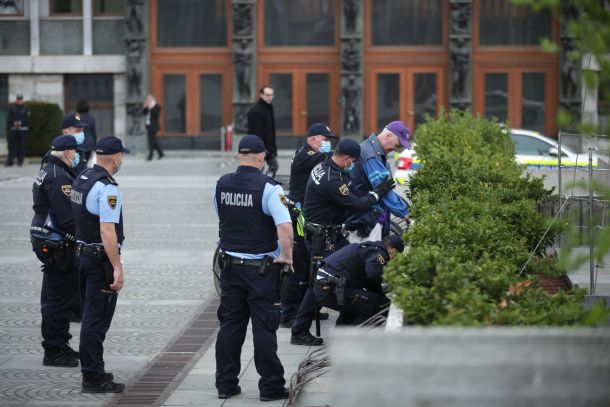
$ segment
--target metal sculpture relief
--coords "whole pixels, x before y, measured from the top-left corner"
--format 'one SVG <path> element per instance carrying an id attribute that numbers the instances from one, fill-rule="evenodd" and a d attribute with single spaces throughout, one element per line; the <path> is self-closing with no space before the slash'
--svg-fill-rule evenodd
<path id="1" fill-rule="evenodd" d="M 573 40 L 568 37 L 564 37 L 561 41 L 562 42 L 563 54 L 561 69 L 561 83 L 562 95 L 572 100 L 576 95 L 578 87 L 578 65 L 572 60 L 571 55 L 574 49 Z"/>
<path id="2" fill-rule="evenodd" d="M 140 133 L 142 115 L 142 111 L 143 107 L 142 104 L 134 103 L 136 104 L 127 104 L 127 112 L 132 118 L 130 127 L 127 134 L 134 135 Z"/>
<path id="3" fill-rule="evenodd" d="M 251 35 L 253 30 L 252 21 L 252 4 L 237 3 L 232 5 L 234 16 L 233 20 L 234 24 L 234 31 L 235 35 L 240 36 L 244 36 Z"/>
<path id="4" fill-rule="evenodd" d="M 126 74 L 129 96 L 134 96 L 139 97 L 141 94 L 141 87 L 143 72 L 142 73 L 141 59 L 144 47 L 144 39 L 133 38 L 125 40 L 127 45 L 127 61 Z"/>
<path id="5" fill-rule="evenodd" d="M 126 22 L 128 30 L 132 34 L 137 36 L 142 35 L 143 31 L 142 7 L 145 0 L 128 0 L 126 3 Z"/>
<path id="6" fill-rule="evenodd" d="M 347 83 L 342 90 L 343 114 L 343 128 L 345 132 L 353 134 L 358 132 L 360 128 L 360 124 L 358 114 L 358 105 L 360 98 L 360 87 L 356 80 L 355 75 L 348 75 Z"/>
<path id="7" fill-rule="evenodd" d="M 452 71 L 452 83 L 453 95 L 460 98 L 464 96 L 465 88 L 469 70 L 470 60 L 470 51 L 463 38 L 457 38 L 451 51 Z"/>
<path id="8" fill-rule="evenodd" d="M 451 3 L 451 13 L 452 33 L 459 35 L 469 34 L 470 21 L 471 13 L 471 3 Z"/>
<path id="9" fill-rule="evenodd" d="M 360 56 L 359 45 L 355 38 L 351 38 L 346 44 L 342 53 L 342 66 L 344 70 L 349 71 L 358 71 L 360 67 Z"/>
<path id="10" fill-rule="evenodd" d="M 244 39 L 236 43 L 236 48 L 234 51 L 234 65 L 237 84 L 237 92 L 239 99 L 244 100 L 249 99 L 251 94 L 250 80 L 251 78 L 252 50 L 248 41 Z"/>
<path id="11" fill-rule="evenodd" d="M 359 13 L 359 4 L 358 0 L 344 0 L 343 10 L 345 21 L 345 25 L 346 33 L 356 33 L 357 18 Z"/>

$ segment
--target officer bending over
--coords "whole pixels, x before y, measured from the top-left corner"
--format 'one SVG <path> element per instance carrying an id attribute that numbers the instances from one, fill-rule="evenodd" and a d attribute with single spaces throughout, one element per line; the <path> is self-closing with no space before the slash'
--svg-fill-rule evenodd
<path id="1" fill-rule="evenodd" d="M 352 243 L 335 252 L 326 258 L 316 274 L 313 292 L 316 302 L 331 309 L 336 310 L 347 316 L 351 316 L 350 325 L 359 325 L 389 305 L 390 301 L 384 294 L 381 287 L 383 270 L 388 261 L 394 258 L 396 253 L 404 251 L 404 245 L 401 238 L 395 235 L 390 235 L 382 241 L 359 243 Z M 344 323 L 348 322 L 344 317 Z"/>
<path id="2" fill-rule="evenodd" d="M 219 230 L 221 253 L 218 259 L 222 269 L 220 284 L 222 289 L 218 315 L 220 326 L 216 342 L 216 386 L 219 398 L 225 399 L 241 393 L 238 377 L 241 369 L 240 357 L 249 319 L 251 319 L 254 347 L 254 359 L 257 371 L 261 376 L 258 385 L 261 402 L 288 398 L 290 392 L 285 388 L 284 369 L 277 355 L 277 331 L 280 318 L 280 270 L 283 264 L 292 265 L 292 227 L 289 211 L 281 201 L 282 187 L 271 178 L 261 173 L 265 163 L 266 150 L 262 139 L 254 135 L 246 135 L 239 144 L 239 165 L 236 172 L 222 176 L 217 182 L 214 200 L 219 215 Z"/>
<path id="3" fill-rule="evenodd" d="M 307 184 L 313 167 L 332 155 L 330 151 L 331 143 L 329 139 L 337 137 L 332 133 L 327 125 L 322 123 L 315 123 L 309 128 L 306 141 L 293 155 L 290 172 L 289 191 L 288 198 L 297 205 L 297 209 L 292 212 L 293 231 L 295 239 L 293 251 L 293 266 L 294 272 L 286 277 L 282 294 L 281 326 L 288 328 L 292 325 L 302 299 L 306 291 L 310 261 L 308 250 L 305 244 L 303 216 L 295 216 L 295 212 L 301 211 Z M 329 314 L 325 314 L 327 319 Z"/>
<path id="4" fill-rule="evenodd" d="M 68 343 L 72 336 L 69 332 L 69 325 L 74 303 L 78 298 L 78 278 L 77 269 L 74 259 L 74 221 L 71 208 L 70 199 L 74 178 L 73 169 L 76 165 L 75 161 L 77 144 L 73 136 L 58 136 L 53 140 L 48 160 L 41 169 L 33 185 L 33 208 L 35 213 L 31 225 L 30 231 L 33 250 L 42 263 L 43 277 L 41 299 L 42 322 L 41 327 L 43 340 L 42 345 L 44 349 L 43 366 L 74 367 L 78 366 L 79 354 L 70 347 Z"/>
<path id="5" fill-rule="evenodd" d="M 112 373 L 106 373 L 103 355 L 103 344 L 114 314 L 118 294 L 124 283 L 122 264 L 120 257 L 120 248 L 124 239 L 122 209 L 122 196 L 113 177 L 122 166 L 124 153 L 129 153 L 128 149 L 124 148 L 120 139 L 116 137 L 107 137 L 99 140 L 96 148 L 97 164 L 81 173 L 75 181 L 71 198 L 76 229 L 77 249 L 77 259 L 80 276 L 80 286 L 83 314 L 80 338 L 80 353 L 82 378 L 82 391 L 90 393 L 118 393 L 123 391 L 124 384 L 114 382 Z"/>
<path id="6" fill-rule="evenodd" d="M 393 181 L 388 177 L 381 181 L 374 191 L 370 191 L 364 196 L 357 196 L 350 189 L 351 180 L 350 172 L 361 153 L 359 144 L 353 139 L 342 139 L 337 145 L 332 157 L 315 166 L 311 173 L 305 194 L 304 214 L 306 219 L 305 226 L 305 237 L 312 261 L 320 260 L 336 250 L 348 244 L 347 240 L 343 234 L 342 226 L 346 219 L 348 210 L 356 212 L 364 212 L 377 202 L 394 187 Z M 292 326 L 291 344 L 297 345 L 314 346 L 321 345 L 323 340 L 310 334 L 309 330 L 316 311 L 316 306 L 311 283 L 297 312 L 296 318 Z"/>

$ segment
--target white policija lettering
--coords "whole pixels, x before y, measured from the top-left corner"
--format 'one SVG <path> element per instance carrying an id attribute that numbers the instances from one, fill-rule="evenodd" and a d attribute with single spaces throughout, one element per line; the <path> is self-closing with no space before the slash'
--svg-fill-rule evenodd
<path id="1" fill-rule="evenodd" d="M 238 193 L 225 192 L 221 192 L 221 199 L 220 201 L 221 205 L 239 206 L 248 207 L 253 207 L 253 199 L 252 194 Z"/>
<path id="2" fill-rule="evenodd" d="M 74 201 L 74 203 L 82 206 L 83 195 L 82 192 L 72 190 L 70 198 L 73 203 Z"/>

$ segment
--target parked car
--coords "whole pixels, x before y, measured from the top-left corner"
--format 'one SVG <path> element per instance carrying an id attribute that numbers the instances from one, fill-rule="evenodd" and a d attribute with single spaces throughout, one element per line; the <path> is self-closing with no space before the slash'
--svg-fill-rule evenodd
<path id="1" fill-rule="evenodd" d="M 548 169 L 557 168 L 558 164 L 559 147 L 557 141 L 542 135 L 534 131 L 519 129 L 511 129 L 510 137 L 515 144 L 515 158 L 516 162 L 531 168 L 543 168 Z M 396 162 L 395 179 L 400 183 L 406 182 L 415 170 L 419 168 L 421 164 L 418 160 L 415 150 L 416 145 L 414 143 L 411 149 L 405 149 L 400 153 Z M 588 153 L 578 153 L 562 144 L 561 155 L 561 165 L 564 167 L 588 167 Z M 598 162 L 598 157 L 595 153 L 593 156 L 593 166 L 597 168 Z"/>

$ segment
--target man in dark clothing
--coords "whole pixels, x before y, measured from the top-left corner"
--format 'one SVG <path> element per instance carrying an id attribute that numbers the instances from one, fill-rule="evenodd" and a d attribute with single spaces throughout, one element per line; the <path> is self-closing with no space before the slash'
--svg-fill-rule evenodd
<path id="1" fill-rule="evenodd" d="M 256 135 L 262 139 L 268 152 L 265 160 L 268 166 L 268 174 L 274 177 L 279 167 L 277 159 L 276 133 L 275 126 L 274 109 L 273 111 L 272 101 L 274 97 L 274 89 L 268 85 L 264 85 L 260 90 L 259 99 L 249 111 L 247 116 L 248 124 L 248 134 L 252 134 Z"/>
<path id="2" fill-rule="evenodd" d="M 394 259 L 396 252 L 404 251 L 404 244 L 399 236 L 390 235 L 382 241 L 358 243 L 352 243 L 338 250 L 324 259 L 322 265 L 316 274 L 313 292 L 316 302 L 331 309 L 339 311 L 345 316 L 350 316 L 349 321 L 343 320 L 344 324 L 357 325 L 365 321 L 389 305 L 390 301 L 383 292 L 381 282 L 382 284 L 383 269 L 390 259 Z"/>
<path id="3" fill-rule="evenodd" d="M 86 124 L 83 130 L 85 137 L 83 144 L 79 146 L 82 151 L 81 156 L 81 161 L 77 167 L 76 174 L 78 174 L 87 168 L 87 163 L 90 159 L 96 147 L 97 139 L 95 119 L 90 112 L 90 107 L 87 100 L 83 99 L 77 101 L 76 110 L 80 117 L 80 121 Z"/>
<path id="4" fill-rule="evenodd" d="M 25 145 L 29 128 L 29 120 L 31 113 L 28 108 L 24 105 L 23 95 L 19 94 L 16 99 L 16 105 L 9 110 L 8 117 L 8 126 L 10 129 L 8 135 L 8 154 L 5 166 L 12 166 L 15 158 L 17 158 L 17 162 L 20 167 L 23 164 L 25 152 Z"/>
<path id="5" fill-rule="evenodd" d="M 151 95 L 148 95 L 143 104 L 143 113 L 146 118 L 145 122 L 147 131 L 149 153 L 147 159 L 149 162 L 153 157 L 154 151 L 157 151 L 158 155 L 158 159 L 161 159 L 164 155 L 158 140 L 157 135 L 160 129 L 160 124 L 159 119 L 161 108 L 156 102 L 155 98 Z"/>

